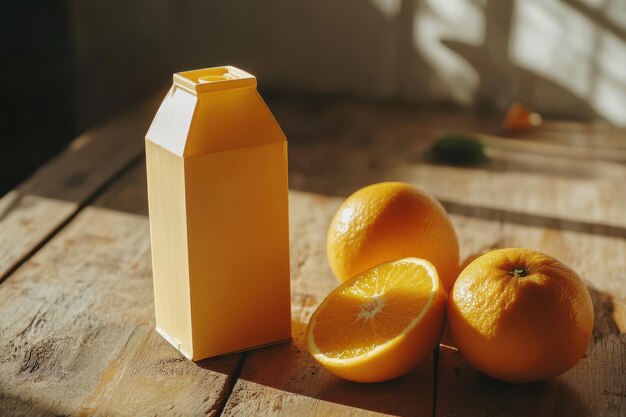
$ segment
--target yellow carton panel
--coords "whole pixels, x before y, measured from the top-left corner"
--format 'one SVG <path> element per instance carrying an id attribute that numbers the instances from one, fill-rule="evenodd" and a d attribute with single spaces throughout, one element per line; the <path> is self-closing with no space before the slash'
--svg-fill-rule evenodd
<path id="1" fill-rule="evenodd" d="M 148 198 L 150 218 L 153 276 L 157 330 L 187 357 L 191 358 L 192 352 L 190 293 L 189 277 L 187 234 L 187 225 L 185 203 L 184 170 L 184 160 L 150 141 L 146 141 L 146 151 L 147 173 L 149 193 Z"/>
<path id="2" fill-rule="evenodd" d="M 288 211 L 287 142 L 185 158 L 185 171 L 189 261 L 191 281 L 191 298 L 193 346 L 193 359 L 245 349 L 286 339 L 291 337 L 290 303 Z"/>

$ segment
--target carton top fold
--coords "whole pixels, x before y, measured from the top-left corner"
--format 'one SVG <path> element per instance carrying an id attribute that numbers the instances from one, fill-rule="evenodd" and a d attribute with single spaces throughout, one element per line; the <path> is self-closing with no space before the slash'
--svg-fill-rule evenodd
<path id="1" fill-rule="evenodd" d="M 255 146 L 267 145 L 287 140 L 278 124 L 256 89 L 256 77 L 234 67 L 227 66 L 176 73 L 173 77 L 175 82 L 163 101 L 145 138 L 182 157 L 220 152 Z"/>

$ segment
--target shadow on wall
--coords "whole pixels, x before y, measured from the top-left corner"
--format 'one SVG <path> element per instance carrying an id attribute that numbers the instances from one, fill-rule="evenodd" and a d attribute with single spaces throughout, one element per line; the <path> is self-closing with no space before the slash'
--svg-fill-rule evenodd
<path id="1" fill-rule="evenodd" d="M 477 90 L 479 97 L 498 97 L 498 91 L 511 98 L 527 102 L 548 113 L 585 118 L 601 116 L 617 124 L 626 124 L 626 72 L 626 32 L 619 25 L 626 28 L 626 2 L 621 1 L 624 13 L 615 15 L 615 23 L 602 13 L 610 13 L 610 4 L 617 5 L 617 1 L 605 0 L 605 10 L 595 10 L 587 7 L 584 3 L 572 0 L 562 2 L 537 0 L 517 1 L 508 0 L 496 1 L 490 0 L 482 8 L 485 19 L 485 34 L 483 42 L 475 46 L 449 42 L 449 46 L 470 62 L 481 76 L 481 85 Z"/>
<path id="2" fill-rule="evenodd" d="M 469 93 L 474 97 L 479 106 L 488 110 L 492 108 L 503 109 L 513 101 L 517 100 L 529 103 L 538 108 L 553 115 L 567 116 L 587 120 L 597 117 L 596 113 L 586 100 L 576 95 L 567 76 L 561 77 L 561 73 L 570 74 L 574 73 L 578 67 L 575 62 L 567 62 L 567 43 L 551 47 L 562 51 L 546 51 L 546 55 L 556 54 L 555 61 L 559 61 L 558 55 L 563 55 L 560 62 L 553 62 L 549 65 L 537 63 L 547 69 L 543 77 L 540 71 L 535 72 L 524 68 L 524 62 L 517 63 L 513 60 L 526 60 L 530 69 L 534 65 L 535 60 L 545 47 L 539 39 L 519 40 L 520 37 L 537 36 L 533 31 L 550 29 L 558 32 L 559 28 L 558 22 L 551 22 L 549 29 L 533 21 L 536 17 L 525 18 L 528 23 L 520 23 L 516 15 L 516 9 L 514 0 L 491 1 L 487 1 L 483 9 L 484 17 L 484 34 L 482 42 L 476 45 L 454 40 L 445 40 L 441 41 L 451 52 L 467 62 L 478 75 L 479 81 Z M 561 83 L 552 81 L 562 79 Z"/>
<path id="3" fill-rule="evenodd" d="M 58 2 L 35 2 L 25 1 L 3 3 L 0 18 L 0 76 L 3 81 L 0 105 L 1 146 L 0 151 L 0 196 L 29 175 L 35 168 L 60 151 L 75 133 L 73 112 L 74 104 L 70 44 L 71 36 L 68 29 L 68 18 L 63 5 Z"/>
<path id="4" fill-rule="evenodd" d="M 286 0 L 275 0 L 261 4 L 238 1 L 210 3 L 187 0 L 181 3 L 173 16 L 176 67 L 185 68 L 231 63 L 247 68 L 259 76 L 262 86 L 278 90 L 336 93 L 387 99 L 407 99 L 413 101 L 454 101 L 460 104 L 502 109 L 514 100 L 520 100 L 548 114 L 569 118 L 591 119 L 599 116 L 619 125 L 626 125 L 626 27 L 626 2 L 622 0 L 396 0 L 293 2 Z"/>

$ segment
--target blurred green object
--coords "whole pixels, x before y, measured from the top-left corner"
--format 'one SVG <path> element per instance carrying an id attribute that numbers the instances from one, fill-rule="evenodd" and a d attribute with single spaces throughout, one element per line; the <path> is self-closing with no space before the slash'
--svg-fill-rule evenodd
<path id="1" fill-rule="evenodd" d="M 440 163 L 460 165 L 477 165 L 486 162 L 487 158 L 484 151 L 485 146 L 475 138 L 470 136 L 452 135 L 445 135 L 439 139 L 434 143 L 426 154 L 428 158 L 434 162 Z"/>

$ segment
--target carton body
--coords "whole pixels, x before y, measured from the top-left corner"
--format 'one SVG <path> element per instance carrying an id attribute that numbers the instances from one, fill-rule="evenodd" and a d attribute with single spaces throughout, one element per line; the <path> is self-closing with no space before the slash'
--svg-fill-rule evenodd
<path id="1" fill-rule="evenodd" d="M 146 137 L 146 151 L 156 319 L 157 330 L 189 359 L 196 360 L 278 342 L 291 337 L 288 222 L 287 142 L 273 117 L 256 91 L 256 80 L 250 75 L 231 67 L 176 73 L 174 85 L 160 108 Z M 197 82 L 208 73 L 209 83 Z M 186 79 L 177 83 L 177 75 Z"/>

